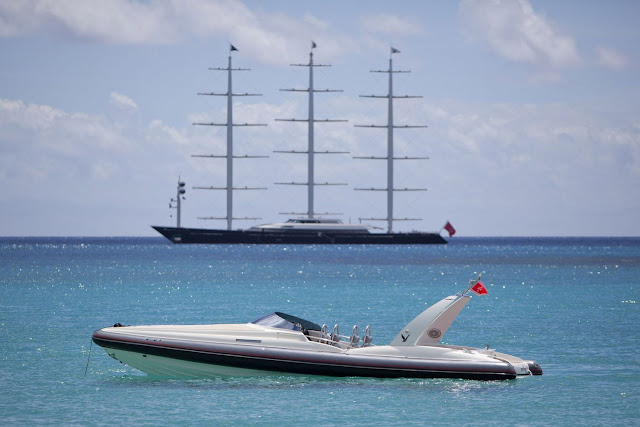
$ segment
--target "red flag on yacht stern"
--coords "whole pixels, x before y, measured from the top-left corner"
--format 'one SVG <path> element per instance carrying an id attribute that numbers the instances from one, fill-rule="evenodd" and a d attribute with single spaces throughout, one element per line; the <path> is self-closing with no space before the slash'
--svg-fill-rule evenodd
<path id="1" fill-rule="evenodd" d="M 443 228 L 448 232 L 450 237 L 452 237 L 456 232 L 455 228 L 453 227 L 449 221 L 448 220 L 446 224 Z"/>
<path id="2" fill-rule="evenodd" d="M 488 295 L 488 291 L 481 281 L 477 281 L 476 284 L 471 287 L 471 291 L 479 295 Z"/>

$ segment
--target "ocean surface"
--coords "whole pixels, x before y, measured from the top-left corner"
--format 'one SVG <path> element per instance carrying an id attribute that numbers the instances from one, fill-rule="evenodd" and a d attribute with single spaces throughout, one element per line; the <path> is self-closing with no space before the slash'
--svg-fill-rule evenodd
<path id="1" fill-rule="evenodd" d="M 0 238 L 0 423 L 4 425 L 458 425 L 640 425 L 640 238 L 455 238 L 446 246 L 221 246 L 172 245 L 162 238 Z M 151 378 L 108 357 L 105 351 L 89 341 L 94 330 L 117 323 L 132 324 L 245 323 L 277 310 L 349 331 L 353 325 L 372 326 L 374 344 L 387 344 L 407 322 L 430 305 L 465 288 L 480 272 L 490 295 L 472 298 L 442 340 L 447 343 L 490 348 L 539 362 L 545 375 L 501 382 L 442 380 L 343 378 L 276 375 L 269 377 L 188 380 Z"/>

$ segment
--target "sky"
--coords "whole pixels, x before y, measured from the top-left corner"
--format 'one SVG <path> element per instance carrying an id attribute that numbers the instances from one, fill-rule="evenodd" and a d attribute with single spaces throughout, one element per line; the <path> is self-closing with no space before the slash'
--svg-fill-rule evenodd
<path id="1" fill-rule="evenodd" d="M 308 87 L 308 69 L 289 65 L 308 62 L 312 41 L 316 43 L 313 62 L 332 65 L 314 69 L 314 88 L 344 91 L 315 94 L 315 118 L 348 121 L 316 124 L 315 149 L 350 153 L 316 156 L 316 182 L 337 182 L 349 185 L 317 187 L 315 200 L 316 212 L 340 212 L 342 221 L 355 223 L 362 217 L 386 217 L 386 200 L 382 192 L 353 191 L 359 187 L 386 187 L 385 162 L 353 159 L 358 156 L 386 156 L 386 130 L 354 127 L 363 124 L 386 124 L 386 101 L 358 95 L 387 95 L 387 75 L 369 71 L 388 68 L 391 46 L 401 52 L 393 55 L 394 69 L 412 71 L 394 75 L 394 94 L 423 96 L 394 102 L 395 123 L 429 127 L 395 131 L 395 155 L 430 158 L 396 162 L 395 188 L 428 188 L 426 192 L 396 193 L 394 216 L 422 219 L 394 223 L 394 231 L 438 231 L 449 220 L 461 236 L 640 236 L 640 2 L 575 0 L 345 1 L 129 0 L 0 0 L 0 236 L 157 236 L 151 225 L 175 225 L 175 209 L 168 208 L 179 178 L 186 182 L 182 211 L 182 227 L 225 228 L 225 222 L 197 219 L 225 214 L 225 193 L 192 188 L 225 185 L 225 160 L 191 157 L 195 154 L 226 154 L 226 132 L 224 127 L 192 126 L 194 122 L 225 122 L 226 98 L 196 95 L 200 92 L 226 92 L 226 73 L 208 69 L 227 66 L 230 44 L 234 44 L 233 66 L 251 69 L 233 74 L 234 92 L 263 95 L 234 98 L 234 122 L 269 125 L 234 129 L 234 153 L 269 157 L 234 162 L 234 185 L 268 187 L 267 191 L 235 191 L 234 216 L 262 218 L 250 221 L 234 221 L 234 229 L 288 219 L 282 212 L 306 211 L 306 187 L 275 185 L 279 182 L 306 182 L 306 159 L 301 155 L 273 153 L 277 150 L 306 150 L 306 124 L 274 120 L 307 117 L 307 95 L 279 90 Z"/>

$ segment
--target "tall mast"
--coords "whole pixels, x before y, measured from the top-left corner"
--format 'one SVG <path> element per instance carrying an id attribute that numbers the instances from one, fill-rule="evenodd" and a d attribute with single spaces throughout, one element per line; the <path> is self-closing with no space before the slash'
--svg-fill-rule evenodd
<path id="1" fill-rule="evenodd" d="M 426 157 L 394 157 L 394 129 L 399 128 L 405 129 L 410 128 L 424 128 L 428 126 L 420 126 L 404 125 L 398 126 L 394 124 L 393 107 L 393 99 L 398 98 L 421 98 L 421 96 L 410 96 L 406 95 L 398 96 L 393 94 L 393 73 L 408 73 L 411 71 L 397 70 L 393 70 L 393 54 L 401 52 L 391 46 L 391 51 L 388 70 L 373 70 L 370 72 L 379 73 L 388 73 L 388 95 L 361 95 L 361 97 L 378 98 L 386 98 L 388 106 L 388 120 L 386 125 L 355 125 L 356 127 L 377 128 L 387 128 L 387 152 L 386 157 L 377 157 L 373 156 L 365 157 L 353 157 L 359 159 L 363 159 L 386 160 L 387 166 L 387 188 L 357 188 L 354 190 L 369 191 L 386 191 L 387 195 L 387 214 L 386 218 L 361 218 L 365 220 L 382 221 L 387 221 L 387 230 L 390 234 L 393 230 L 393 221 L 416 221 L 420 218 L 394 218 L 394 192 L 401 191 L 426 191 L 426 189 L 416 188 L 394 188 L 394 160 L 429 159 Z"/>
<path id="2" fill-rule="evenodd" d="M 308 119 L 276 119 L 277 121 L 308 122 L 308 147 L 306 151 L 273 151 L 279 153 L 284 153 L 307 154 L 308 162 L 308 171 L 307 182 L 301 183 L 297 182 L 283 183 L 275 183 L 281 185 L 307 185 L 307 190 L 308 204 L 306 213 L 302 213 L 290 212 L 281 214 L 305 215 L 309 218 L 314 218 L 314 215 L 331 215 L 327 212 L 321 213 L 315 212 L 314 201 L 314 188 L 318 185 L 347 185 L 343 183 L 315 182 L 315 166 L 314 164 L 315 154 L 346 154 L 349 152 L 327 151 L 316 151 L 314 139 L 314 122 L 346 122 L 346 120 L 315 119 L 314 112 L 314 92 L 342 92 L 342 90 L 335 90 L 325 89 L 319 90 L 314 88 L 313 71 L 313 67 L 328 67 L 331 65 L 314 64 L 313 59 L 313 49 L 317 47 L 313 41 L 309 57 L 309 64 L 291 64 L 291 66 L 309 67 L 309 85 L 307 89 L 281 89 L 282 91 L 301 92 L 308 92 Z"/>
<path id="3" fill-rule="evenodd" d="M 209 68 L 210 70 L 223 71 L 227 71 L 227 77 L 228 87 L 226 93 L 198 93 L 198 95 L 219 96 L 226 96 L 227 100 L 227 118 L 226 123 L 193 123 L 194 125 L 215 126 L 226 126 L 226 154 L 222 155 L 192 155 L 192 157 L 221 158 L 226 158 L 226 186 L 222 187 L 208 186 L 192 187 L 195 189 L 218 190 L 226 190 L 226 217 L 198 217 L 199 219 L 210 220 L 226 220 L 227 224 L 227 230 L 232 230 L 232 220 L 256 220 L 261 218 L 245 217 L 233 217 L 233 190 L 263 190 L 267 188 L 263 187 L 234 187 L 233 182 L 233 159 L 238 158 L 264 158 L 268 156 L 255 156 L 243 155 L 239 156 L 233 154 L 233 126 L 266 126 L 266 124 L 251 124 L 247 123 L 239 124 L 233 122 L 233 96 L 261 96 L 261 94 L 237 93 L 233 93 L 232 88 L 232 71 L 247 71 L 250 69 L 242 68 L 233 68 L 231 52 L 238 51 L 233 45 L 230 45 L 230 53 L 228 59 L 228 66 L 225 68 Z"/>

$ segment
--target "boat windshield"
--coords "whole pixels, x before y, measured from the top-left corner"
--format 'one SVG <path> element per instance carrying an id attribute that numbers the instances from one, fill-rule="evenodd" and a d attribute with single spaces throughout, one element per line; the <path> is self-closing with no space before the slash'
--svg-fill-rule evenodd
<path id="1" fill-rule="evenodd" d="M 301 331 L 300 326 L 301 327 L 307 330 L 321 331 L 321 327 L 317 324 L 282 312 L 274 312 L 274 313 L 267 315 L 252 322 L 253 324 L 277 328 Z"/>

